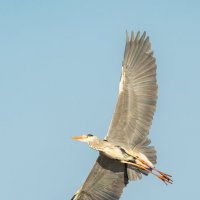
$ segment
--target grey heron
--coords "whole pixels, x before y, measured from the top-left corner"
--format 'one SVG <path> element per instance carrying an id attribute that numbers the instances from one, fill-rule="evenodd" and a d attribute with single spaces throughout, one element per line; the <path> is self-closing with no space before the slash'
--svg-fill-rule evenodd
<path id="1" fill-rule="evenodd" d="M 143 175 L 153 174 L 167 184 L 173 182 L 171 176 L 156 169 L 155 166 L 157 158 L 154 146 L 150 146 L 151 141 L 148 136 L 154 113 L 156 108 L 157 94 L 156 67 L 156 63 L 149 39 L 144 32 L 140 38 L 140 31 L 135 36 L 132 31 L 130 39 L 126 31 L 126 42 L 123 62 L 122 63 L 122 69 L 121 78 L 119 86 L 119 94 L 118 99 L 110 126 L 107 135 L 104 140 L 101 140 L 97 137 L 90 134 L 86 135 L 72 137 L 73 139 L 88 143 L 91 148 L 100 152 L 99 156 L 95 164 L 88 177 L 83 185 L 72 198 L 74 200 L 115 200 L 120 198 L 124 187 L 128 184 L 128 181 L 141 179 Z"/>

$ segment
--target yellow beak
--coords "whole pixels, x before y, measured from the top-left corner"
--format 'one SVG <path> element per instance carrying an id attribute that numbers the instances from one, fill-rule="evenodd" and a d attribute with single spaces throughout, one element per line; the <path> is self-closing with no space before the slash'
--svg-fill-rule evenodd
<path id="1" fill-rule="evenodd" d="M 87 138 L 87 136 L 83 135 L 81 136 L 75 136 L 71 138 L 74 140 L 82 140 Z"/>

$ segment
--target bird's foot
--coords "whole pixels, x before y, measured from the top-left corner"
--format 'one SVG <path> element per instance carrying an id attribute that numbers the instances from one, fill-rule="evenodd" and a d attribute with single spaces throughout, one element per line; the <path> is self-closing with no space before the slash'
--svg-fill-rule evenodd
<path id="1" fill-rule="evenodd" d="M 163 181 L 166 185 L 168 184 L 172 184 L 173 182 L 173 181 L 169 176 L 163 175 L 158 175 L 157 177 Z"/>

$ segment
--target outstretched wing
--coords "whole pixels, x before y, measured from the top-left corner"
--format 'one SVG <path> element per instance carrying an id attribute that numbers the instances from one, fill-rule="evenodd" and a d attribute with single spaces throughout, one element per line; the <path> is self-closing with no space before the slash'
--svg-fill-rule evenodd
<path id="1" fill-rule="evenodd" d="M 81 188 L 72 198 L 72 200 L 118 200 L 120 197 L 124 188 L 128 182 L 127 174 L 126 170 L 125 165 L 116 160 L 108 158 L 103 155 L 100 155 L 97 160 L 95 164 L 85 182 Z"/>
<path id="2" fill-rule="evenodd" d="M 149 37 L 146 37 L 145 31 L 140 38 L 140 32 L 138 32 L 135 38 L 133 32 L 129 41 L 128 32 L 126 38 L 126 44 L 122 69 L 121 79 L 119 87 L 119 95 L 117 103 L 110 126 L 108 132 L 106 139 L 116 144 L 122 146 L 127 145 L 130 147 L 134 147 L 138 144 L 143 141 L 148 134 L 152 121 L 156 106 L 157 94 L 156 67 L 155 58 L 153 57 L 153 53 L 151 49 L 151 45 L 149 41 Z"/>

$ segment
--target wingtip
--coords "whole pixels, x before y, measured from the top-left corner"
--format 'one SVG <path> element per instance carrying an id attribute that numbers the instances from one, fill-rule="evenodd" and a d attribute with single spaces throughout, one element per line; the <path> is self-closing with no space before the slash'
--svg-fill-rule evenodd
<path id="1" fill-rule="evenodd" d="M 127 29 L 126 32 L 126 42 L 129 42 L 129 35 Z"/>
<path id="2" fill-rule="evenodd" d="M 146 31 L 144 31 L 141 37 L 143 40 L 146 36 Z"/>
<path id="3" fill-rule="evenodd" d="M 138 41 L 140 37 L 140 31 L 138 31 L 135 39 L 136 40 Z"/>
<path id="4" fill-rule="evenodd" d="M 134 33 L 135 32 L 131 31 L 131 39 L 130 39 L 132 43 L 134 40 Z"/>

